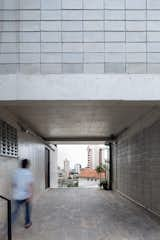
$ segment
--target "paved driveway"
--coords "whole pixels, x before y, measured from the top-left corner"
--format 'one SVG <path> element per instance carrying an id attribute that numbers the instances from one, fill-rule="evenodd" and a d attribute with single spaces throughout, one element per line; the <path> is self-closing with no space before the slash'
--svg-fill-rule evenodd
<path id="1" fill-rule="evenodd" d="M 118 194 L 97 189 L 75 189 L 72 188 L 68 189 L 58 189 L 49 191 L 43 194 L 40 199 L 35 205 L 33 209 L 33 226 L 29 230 L 24 229 L 21 221 L 20 220 L 14 230 L 14 240 L 160 240 L 160 220 L 150 214 L 144 210 L 118 195 Z"/>

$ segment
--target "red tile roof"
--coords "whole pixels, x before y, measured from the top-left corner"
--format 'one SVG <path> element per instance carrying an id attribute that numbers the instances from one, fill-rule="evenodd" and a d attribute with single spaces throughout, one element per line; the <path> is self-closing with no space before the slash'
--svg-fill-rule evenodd
<path id="1" fill-rule="evenodd" d="M 85 169 L 81 169 L 79 177 L 82 178 L 90 178 L 99 179 L 99 175 L 96 171 L 95 169 L 87 168 L 83 168 Z M 101 178 L 105 178 L 105 172 L 102 172 L 101 174 Z"/>

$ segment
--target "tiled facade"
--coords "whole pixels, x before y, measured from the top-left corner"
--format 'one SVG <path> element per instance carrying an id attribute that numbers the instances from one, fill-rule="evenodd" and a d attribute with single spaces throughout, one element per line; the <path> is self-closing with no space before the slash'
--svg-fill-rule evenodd
<path id="1" fill-rule="evenodd" d="M 34 200 L 36 201 L 45 190 L 45 148 L 49 149 L 50 155 L 50 167 L 51 165 L 50 172 L 51 176 L 50 177 L 50 181 L 51 187 L 56 187 L 56 182 L 57 178 L 56 174 L 56 148 L 50 149 L 40 138 L 34 134 L 29 134 L 25 133 L 17 123 L 17 119 L 9 112 L 3 108 L 0 108 L 1 114 L 1 119 L 17 129 L 18 137 L 18 157 L 4 156 L 0 155 L 0 195 L 4 196 L 12 200 L 12 188 L 11 190 L 13 173 L 18 166 L 20 160 L 24 158 L 28 158 L 31 162 L 31 169 L 33 173 L 34 179 Z M 3 235 L 4 231 L 4 227 L 7 222 L 7 203 L 0 197 L 0 239 L 6 239 Z"/>
<path id="2" fill-rule="evenodd" d="M 159 173 L 160 169 L 160 160 L 159 162 L 160 150 L 159 146 L 160 140 L 160 120 L 151 126 L 144 129 L 137 133 L 132 136 L 126 136 L 126 138 L 120 138 L 116 145 L 114 147 L 114 188 L 145 207 L 156 213 L 160 215 L 160 196 L 159 192 L 160 184 L 160 177 Z"/>
<path id="3" fill-rule="evenodd" d="M 24 158 L 28 158 L 31 162 L 31 166 L 33 173 L 35 181 L 34 181 L 35 188 L 34 186 L 35 194 L 34 192 L 35 199 L 39 197 L 39 196 L 45 189 L 45 148 L 48 148 L 50 151 L 50 163 L 54 168 L 54 162 L 56 162 L 56 152 L 49 149 L 47 145 L 42 140 L 42 139 L 34 134 L 28 134 L 22 130 L 18 124 L 17 123 L 17 119 L 9 112 L 3 108 L 0 108 L 1 112 L 1 119 L 17 129 L 18 137 L 18 157 L 4 156 L 0 156 L 0 195 L 6 196 L 10 198 L 11 196 L 11 178 L 15 169 L 16 169 L 18 165 L 20 160 Z M 51 174 L 55 174 L 51 178 L 51 186 L 52 188 L 55 183 L 53 178 L 57 179 L 56 178 L 56 172 L 52 172 L 57 169 L 51 169 Z"/>
<path id="4" fill-rule="evenodd" d="M 160 73 L 160 0 L 59 0 L 0 0 L 0 73 L 3 74 L 20 72 L 29 74 L 38 73 L 47 74 L 51 73 L 55 74 L 68 73 Z"/>

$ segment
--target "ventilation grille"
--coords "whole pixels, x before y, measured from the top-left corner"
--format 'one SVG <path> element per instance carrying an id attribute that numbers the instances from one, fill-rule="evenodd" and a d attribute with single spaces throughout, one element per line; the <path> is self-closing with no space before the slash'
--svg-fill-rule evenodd
<path id="1" fill-rule="evenodd" d="M 3 156 L 17 157 L 18 153 L 17 133 L 17 129 L 11 126 L 5 122 L 1 120 L 0 121 L 0 155 Z"/>

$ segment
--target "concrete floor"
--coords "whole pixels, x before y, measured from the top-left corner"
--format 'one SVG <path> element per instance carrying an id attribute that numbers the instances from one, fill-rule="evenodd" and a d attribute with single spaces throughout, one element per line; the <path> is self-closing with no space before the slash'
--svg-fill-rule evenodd
<path id="1" fill-rule="evenodd" d="M 39 201 L 33 206 L 33 226 L 29 230 L 24 229 L 21 221 L 18 222 L 14 229 L 14 240 L 70 240 L 160 240 L 160 220 L 156 217 L 117 194 L 112 192 L 95 189 L 72 189 L 58 189 L 49 191 L 42 195 Z"/>

